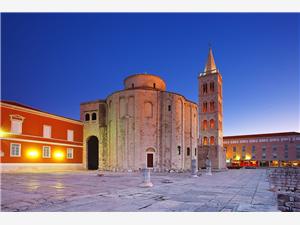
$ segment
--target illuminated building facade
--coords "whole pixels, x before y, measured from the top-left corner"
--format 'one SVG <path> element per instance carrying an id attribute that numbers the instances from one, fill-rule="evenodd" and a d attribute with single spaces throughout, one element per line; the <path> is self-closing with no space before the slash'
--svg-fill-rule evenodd
<path id="1" fill-rule="evenodd" d="M 224 147 L 226 150 L 226 161 L 228 166 L 243 166 L 266 167 L 291 166 L 300 166 L 300 133 L 296 132 L 286 132 L 284 133 L 254 134 L 252 135 L 227 136 L 223 138 Z"/>
<path id="2" fill-rule="evenodd" d="M 0 158 L 2 171 L 6 171 L 18 169 L 26 170 L 27 169 L 33 170 L 42 168 L 45 169 L 73 169 L 82 168 L 82 150 L 83 126 L 81 122 L 41 111 L 15 102 L 5 101 L 1 101 L 1 143 Z"/>
<path id="3" fill-rule="evenodd" d="M 80 117 L 84 124 L 84 155 L 83 160 L 84 164 L 87 169 L 95 169 L 99 168 L 103 170 L 118 171 L 135 171 L 145 167 L 152 168 L 156 171 L 179 170 L 189 170 L 191 167 L 191 160 L 197 157 L 198 125 L 198 105 L 188 100 L 183 96 L 179 94 L 167 91 L 165 82 L 159 76 L 148 74 L 135 74 L 124 79 L 124 89 L 113 93 L 104 100 L 93 101 L 82 103 L 80 107 Z"/>

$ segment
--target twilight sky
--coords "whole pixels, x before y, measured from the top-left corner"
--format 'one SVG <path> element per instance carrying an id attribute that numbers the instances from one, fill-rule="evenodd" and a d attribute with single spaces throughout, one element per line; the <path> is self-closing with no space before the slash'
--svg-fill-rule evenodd
<path id="1" fill-rule="evenodd" d="M 128 75 L 141 72 L 153 73 L 161 76 L 167 82 L 167 90 L 180 93 L 192 101 L 198 102 L 198 90 L 197 75 L 204 70 L 208 51 L 208 42 L 212 43 L 216 63 L 223 77 L 224 122 L 224 134 L 229 135 L 289 131 L 299 131 L 299 90 L 300 14 L 222 14 L 212 13 L 176 14 L 172 13 L 164 14 L 151 13 L 147 14 L 104 14 L 1 14 L 1 99 L 16 101 L 52 113 L 72 118 L 79 119 L 79 104 L 85 101 L 103 99 L 113 92 L 123 88 L 123 79 Z"/>

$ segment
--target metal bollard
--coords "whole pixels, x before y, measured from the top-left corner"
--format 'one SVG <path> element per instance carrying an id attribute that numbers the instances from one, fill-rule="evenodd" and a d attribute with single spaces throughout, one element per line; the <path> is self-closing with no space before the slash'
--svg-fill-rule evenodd
<path id="1" fill-rule="evenodd" d="M 142 169 L 143 177 L 143 183 L 139 185 L 141 186 L 139 187 L 152 187 L 153 185 L 150 178 L 150 169 L 148 168 L 144 168 Z"/>
<path id="2" fill-rule="evenodd" d="M 192 172 L 192 177 L 198 177 L 197 174 L 197 163 L 196 159 L 192 159 L 191 162 L 191 172 L 192 170 L 191 174 Z"/>

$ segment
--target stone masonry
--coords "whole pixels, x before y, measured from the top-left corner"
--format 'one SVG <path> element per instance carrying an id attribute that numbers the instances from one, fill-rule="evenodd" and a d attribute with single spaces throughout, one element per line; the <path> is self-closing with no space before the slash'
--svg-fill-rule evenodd
<path id="1" fill-rule="evenodd" d="M 269 175 L 269 180 L 271 184 L 271 190 L 277 192 L 277 198 L 278 208 L 280 211 L 289 212 L 300 212 L 300 168 L 277 168 L 275 169 L 271 169 Z"/>

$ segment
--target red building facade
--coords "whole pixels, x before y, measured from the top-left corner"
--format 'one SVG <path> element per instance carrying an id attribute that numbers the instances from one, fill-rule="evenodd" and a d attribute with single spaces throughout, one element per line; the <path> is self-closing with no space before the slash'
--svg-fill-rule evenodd
<path id="1" fill-rule="evenodd" d="M 0 156 L 1 167 L 3 171 L 12 170 L 19 168 L 24 168 L 36 169 L 40 168 L 71 169 L 82 168 L 83 146 L 83 124 L 79 121 L 51 114 L 15 102 L 5 101 L 1 101 L 1 145 Z"/>
<path id="2" fill-rule="evenodd" d="M 250 135 L 228 136 L 223 138 L 224 147 L 226 151 L 226 158 L 227 166 L 238 167 L 242 166 L 261 167 L 268 167 L 291 166 L 295 167 L 300 166 L 300 133 L 296 132 L 287 132 L 283 133 L 258 134 Z"/>

